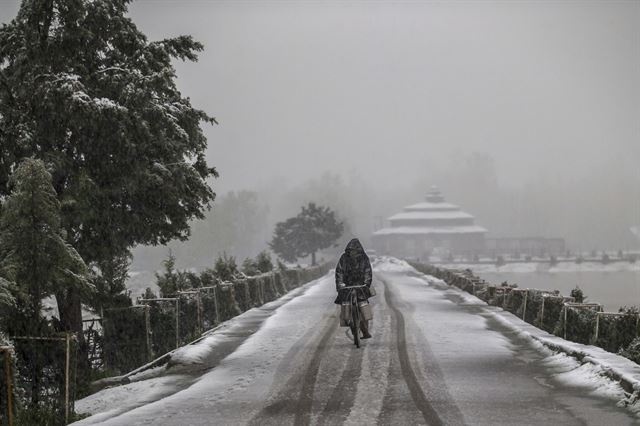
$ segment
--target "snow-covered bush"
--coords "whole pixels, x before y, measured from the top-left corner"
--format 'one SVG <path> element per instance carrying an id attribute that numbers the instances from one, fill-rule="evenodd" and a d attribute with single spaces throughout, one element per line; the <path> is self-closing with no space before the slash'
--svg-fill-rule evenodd
<path id="1" fill-rule="evenodd" d="M 581 308 L 565 306 L 563 311 L 560 315 L 560 318 L 553 333 L 561 337 L 565 337 L 565 312 L 566 314 L 566 339 L 575 342 L 590 345 L 594 336 L 597 311 L 597 308 Z"/>
<path id="2" fill-rule="evenodd" d="M 575 288 L 571 290 L 570 295 L 572 297 L 573 297 L 576 303 L 584 303 L 587 299 L 582 290 L 579 286 L 576 286 Z"/>
<path id="3" fill-rule="evenodd" d="M 525 296 L 526 292 L 518 290 L 512 290 L 507 293 L 504 304 L 503 308 L 508 311 L 521 318 L 522 318 Z"/>
<path id="4" fill-rule="evenodd" d="M 156 282 L 160 290 L 161 297 L 174 297 L 179 291 L 183 291 L 187 289 L 201 286 L 201 285 L 198 275 L 192 272 L 178 270 L 175 268 L 176 258 L 170 253 L 167 259 L 162 262 L 164 269 L 163 273 L 161 274 L 156 273 Z"/>
<path id="5" fill-rule="evenodd" d="M 639 364 L 640 364 L 640 337 L 636 337 L 629 343 L 630 344 L 618 352 L 620 356 L 621 355 Z"/>
<path id="6" fill-rule="evenodd" d="M 620 316 L 606 315 L 600 315 L 598 327 L 598 338 L 593 344 L 602 348 L 610 352 L 617 352 L 628 346 L 634 340 L 638 333 L 638 308 L 634 307 L 628 308 L 624 307 L 619 310 L 625 315 Z"/>
<path id="7" fill-rule="evenodd" d="M 222 281 L 230 281 L 241 278 L 242 275 L 238 268 L 235 257 L 229 256 L 224 252 L 222 255 L 218 257 L 215 263 L 213 270 L 214 273 L 217 278 Z"/>

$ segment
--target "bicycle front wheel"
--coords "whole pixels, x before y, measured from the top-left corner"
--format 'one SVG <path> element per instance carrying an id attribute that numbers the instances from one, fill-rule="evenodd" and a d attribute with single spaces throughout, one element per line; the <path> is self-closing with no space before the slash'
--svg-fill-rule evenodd
<path id="1" fill-rule="evenodd" d="M 360 346 L 360 314 L 357 303 L 352 306 L 352 318 L 354 343 L 357 348 L 361 347 Z"/>

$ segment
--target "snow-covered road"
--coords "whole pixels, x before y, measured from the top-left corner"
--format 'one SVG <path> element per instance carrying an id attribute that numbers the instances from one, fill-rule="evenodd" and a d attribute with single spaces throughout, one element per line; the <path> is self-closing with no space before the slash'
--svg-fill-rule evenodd
<path id="1" fill-rule="evenodd" d="M 357 350 L 338 323 L 338 309 L 333 303 L 335 292 L 331 274 L 321 279 L 275 309 L 262 321 L 259 329 L 247 334 L 230 354 L 174 392 L 164 391 L 167 396 L 131 409 L 118 411 L 106 404 L 104 410 L 112 410 L 110 415 L 93 416 L 76 424 L 135 425 L 224 425 L 247 424 L 263 425 L 306 424 L 329 425 L 337 424 L 522 425 L 632 425 L 636 419 L 628 409 L 616 407 L 616 403 L 622 396 L 622 390 L 608 379 L 580 371 L 580 366 L 570 359 L 542 351 L 495 319 L 489 306 L 469 302 L 468 297 L 417 273 L 402 262 L 386 259 L 376 263 L 374 284 L 378 290 L 374 303 L 373 337 Z M 206 363 L 208 351 L 213 353 L 226 342 L 214 333 L 184 361 Z M 79 407 L 99 404 L 100 398 L 118 401 L 113 395 L 127 395 L 126 387 L 104 390 L 80 403 Z M 166 375 L 152 380 L 162 389 L 171 389 Z M 143 381 L 135 384 L 141 393 L 149 392 Z M 135 392 L 122 399 L 135 399 Z"/>

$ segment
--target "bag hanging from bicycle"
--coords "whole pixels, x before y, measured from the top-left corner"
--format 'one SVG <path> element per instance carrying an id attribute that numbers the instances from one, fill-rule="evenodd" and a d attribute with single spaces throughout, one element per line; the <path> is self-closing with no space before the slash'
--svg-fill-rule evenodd
<path id="1" fill-rule="evenodd" d="M 341 327 L 345 327 L 349 326 L 349 323 L 351 319 L 351 304 L 348 302 L 344 302 L 341 304 L 340 321 L 340 325 Z"/>
<path id="2" fill-rule="evenodd" d="M 373 316 L 371 306 L 368 301 L 360 301 L 359 303 L 358 301 L 358 306 L 364 320 L 368 321 L 373 319 Z"/>

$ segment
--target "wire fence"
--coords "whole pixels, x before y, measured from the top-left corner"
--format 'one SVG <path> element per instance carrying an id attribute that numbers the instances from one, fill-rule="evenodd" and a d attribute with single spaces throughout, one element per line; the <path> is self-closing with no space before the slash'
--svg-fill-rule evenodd
<path id="1" fill-rule="evenodd" d="M 68 333 L 63 336 L 12 336 L 13 346 L 0 348 L 0 366 L 2 370 L 2 380 L 0 384 L 0 425 L 38 425 L 51 426 L 64 425 L 73 419 L 74 403 L 76 392 L 77 338 L 72 334 Z"/>
<path id="2" fill-rule="evenodd" d="M 611 352 L 618 352 L 630 345 L 633 340 L 640 335 L 640 314 L 634 308 L 620 313 L 603 312 L 602 305 L 595 303 L 576 303 L 573 297 L 560 295 L 558 291 L 552 291 L 536 289 L 523 289 L 506 283 L 496 286 L 477 277 L 469 270 L 456 270 L 440 268 L 429 264 L 411 263 L 414 268 L 423 273 L 437 277 L 449 284 L 475 295 L 490 305 L 498 306 L 514 314 L 528 323 L 568 340 L 579 343 L 597 346 Z"/>
<path id="3" fill-rule="evenodd" d="M 250 309 L 275 300 L 289 291 L 326 274 L 330 268 L 329 263 L 318 267 L 278 271 L 228 282 L 222 282 L 204 274 L 203 286 L 178 292 L 173 298 L 138 299 L 135 306 L 105 309 L 100 317 L 83 321 L 83 334 L 88 349 L 89 363 L 92 369 L 102 375 L 124 374 L 148 363 L 154 359 L 198 338 L 203 332 Z M 72 333 L 61 336 L 11 336 L 12 346 L 0 346 L 0 425 L 37 425 L 54 426 L 66 424 L 74 419 L 73 409 L 77 390 L 76 381 L 76 368 L 78 361 L 78 341 Z"/>
<path id="4" fill-rule="evenodd" d="M 145 305 L 131 307 L 104 309 L 102 319 L 96 319 L 101 325 L 102 333 L 101 338 L 103 343 L 102 350 L 102 362 L 105 370 L 115 374 L 121 374 L 131 370 L 149 361 L 152 356 L 150 333 L 150 307 Z"/>

